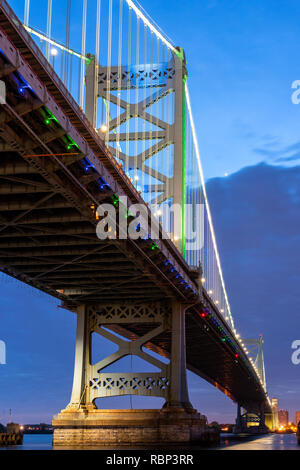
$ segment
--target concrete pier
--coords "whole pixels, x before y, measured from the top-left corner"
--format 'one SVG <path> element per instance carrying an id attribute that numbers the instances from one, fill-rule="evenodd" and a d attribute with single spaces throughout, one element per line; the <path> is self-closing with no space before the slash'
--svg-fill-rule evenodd
<path id="1" fill-rule="evenodd" d="M 188 410 L 181 408 L 172 409 L 164 408 L 160 410 L 78 410 L 64 410 L 53 419 L 52 423 L 54 427 L 53 442 L 53 447 L 66 446 L 86 446 L 142 444 L 179 443 L 201 442 L 206 443 L 211 442 L 215 443 L 219 442 L 219 433 L 208 427 L 206 417 L 192 409 Z"/>

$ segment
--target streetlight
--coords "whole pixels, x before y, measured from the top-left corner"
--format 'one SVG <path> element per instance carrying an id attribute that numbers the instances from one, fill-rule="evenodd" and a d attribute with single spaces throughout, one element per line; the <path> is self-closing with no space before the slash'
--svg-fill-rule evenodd
<path id="1" fill-rule="evenodd" d="M 108 130 L 108 126 L 105 124 L 103 124 L 100 129 L 102 133 L 106 133 Z"/>
<path id="2" fill-rule="evenodd" d="M 54 62 L 55 58 L 58 53 L 57 49 L 53 47 L 52 49 L 51 47 L 50 53 L 52 57 L 52 65 L 54 69 Z"/>

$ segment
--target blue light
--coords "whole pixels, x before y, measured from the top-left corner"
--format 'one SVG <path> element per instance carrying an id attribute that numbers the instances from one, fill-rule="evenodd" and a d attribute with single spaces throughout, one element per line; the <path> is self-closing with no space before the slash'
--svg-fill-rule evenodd
<path id="1" fill-rule="evenodd" d="M 89 169 L 90 167 L 95 168 L 94 166 L 88 158 L 85 158 L 85 162 L 89 165 Z"/>

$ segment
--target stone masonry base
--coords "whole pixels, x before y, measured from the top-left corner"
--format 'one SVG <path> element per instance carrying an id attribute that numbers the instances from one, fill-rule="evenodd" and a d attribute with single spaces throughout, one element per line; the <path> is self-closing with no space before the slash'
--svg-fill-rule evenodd
<path id="1" fill-rule="evenodd" d="M 196 442 L 218 442 L 220 436 L 207 426 L 206 418 L 195 410 L 187 410 L 180 408 L 173 409 L 149 410 L 76 410 L 66 409 L 54 417 L 52 423 L 54 427 L 53 442 L 53 447 L 65 446 L 70 447 L 111 445 L 183 443 Z"/>

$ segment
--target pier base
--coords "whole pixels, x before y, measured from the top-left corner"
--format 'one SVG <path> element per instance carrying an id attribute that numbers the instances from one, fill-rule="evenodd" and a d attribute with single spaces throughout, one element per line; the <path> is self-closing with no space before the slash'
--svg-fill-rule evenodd
<path id="1" fill-rule="evenodd" d="M 133 444 L 137 445 L 200 442 L 206 443 L 211 442 L 216 444 L 219 440 L 219 434 L 212 429 L 208 427 L 206 417 L 199 414 L 195 409 L 188 410 L 181 408 L 173 409 L 164 408 L 160 410 L 80 410 L 76 411 L 65 409 L 53 419 L 52 423 L 54 427 L 53 442 L 54 447 L 63 446 L 67 447 L 74 446 L 78 447 L 83 446 L 124 445 Z"/>

